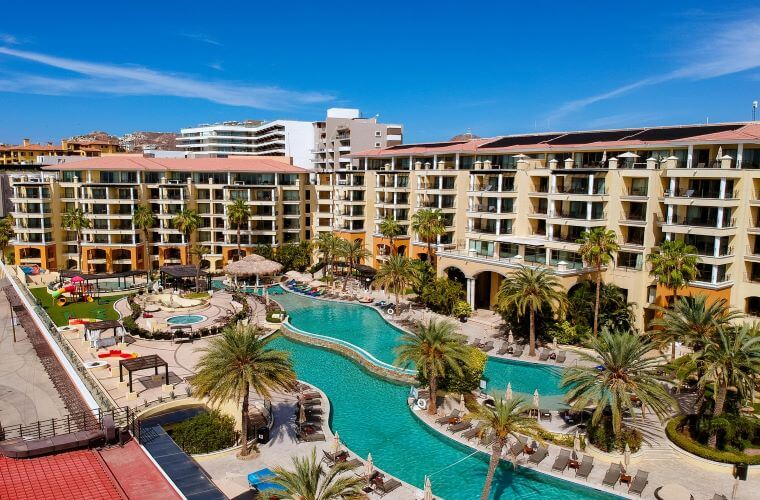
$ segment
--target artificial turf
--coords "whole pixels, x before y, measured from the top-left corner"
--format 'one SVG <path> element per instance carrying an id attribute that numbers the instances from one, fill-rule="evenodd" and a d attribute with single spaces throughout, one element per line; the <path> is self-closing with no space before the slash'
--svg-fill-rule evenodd
<path id="1" fill-rule="evenodd" d="M 67 325 L 69 318 L 117 319 L 120 317 L 117 312 L 113 307 L 113 303 L 129 294 L 124 294 L 98 298 L 93 302 L 86 302 L 68 303 L 62 307 L 57 305 L 45 286 L 29 289 L 45 310 L 56 325 L 61 326 Z"/>

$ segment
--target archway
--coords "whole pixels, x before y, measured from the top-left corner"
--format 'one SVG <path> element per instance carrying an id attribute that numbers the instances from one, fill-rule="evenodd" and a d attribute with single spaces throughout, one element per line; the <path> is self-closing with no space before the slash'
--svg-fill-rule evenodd
<path id="1" fill-rule="evenodd" d="M 76 259 L 67 259 L 65 263 L 65 269 L 70 270 L 76 269 L 78 266 Z"/>
<path id="2" fill-rule="evenodd" d="M 406 253 L 407 248 L 405 245 L 401 245 L 401 246 L 396 247 L 396 251 L 397 255 L 402 256 L 404 256 Z"/>
<path id="3" fill-rule="evenodd" d="M 211 265 L 211 263 L 209 260 L 205 259 L 204 259 L 200 261 L 200 266 L 201 270 L 206 270 L 210 269 Z"/>
<path id="4" fill-rule="evenodd" d="M 499 289 L 504 278 L 501 274 L 489 271 L 485 271 L 475 275 L 475 293 L 473 298 L 475 309 L 490 309 L 496 304 L 496 296 Z"/>
<path id="5" fill-rule="evenodd" d="M 745 313 L 750 316 L 756 317 L 760 317 L 760 297 L 750 296 L 745 299 Z"/>
<path id="6" fill-rule="evenodd" d="M 444 272 L 449 280 L 455 281 L 461 284 L 466 290 L 467 280 L 465 275 L 463 271 L 456 267 L 451 267 L 445 268 Z"/>
<path id="7" fill-rule="evenodd" d="M 178 248 L 173 247 L 169 248 L 165 248 L 163 252 L 164 254 L 164 261 L 171 263 L 179 263 L 181 260 L 181 250 Z"/>

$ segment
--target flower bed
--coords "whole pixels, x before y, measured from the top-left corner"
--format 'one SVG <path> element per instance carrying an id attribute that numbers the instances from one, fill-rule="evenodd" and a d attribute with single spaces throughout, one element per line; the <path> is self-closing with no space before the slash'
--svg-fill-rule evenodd
<path id="1" fill-rule="evenodd" d="M 671 442 L 680 448 L 689 453 L 708 460 L 729 464 L 745 463 L 752 465 L 760 465 L 760 455 L 749 455 L 728 451 L 716 450 L 695 441 L 681 433 L 679 429 L 685 419 L 683 415 L 670 420 L 666 427 L 666 433 Z"/>

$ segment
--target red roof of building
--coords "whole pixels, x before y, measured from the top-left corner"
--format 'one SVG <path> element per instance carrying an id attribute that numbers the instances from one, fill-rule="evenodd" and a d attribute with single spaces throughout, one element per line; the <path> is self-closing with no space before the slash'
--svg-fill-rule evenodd
<path id="1" fill-rule="evenodd" d="M 216 171 L 223 172 L 304 173 L 309 172 L 302 168 L 289 164 L 286 157 L 246 157 L 224 158 L 147 158 L 140 155 L 117 154 L 97 157 L 66 164 L 43 167 L 43 170 L 101 170 L 146 171 L 212 172 Z"/>

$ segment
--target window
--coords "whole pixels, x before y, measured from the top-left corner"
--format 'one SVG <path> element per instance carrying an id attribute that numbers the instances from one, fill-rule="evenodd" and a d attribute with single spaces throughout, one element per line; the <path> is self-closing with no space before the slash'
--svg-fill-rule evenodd
<path id="1" fill-rule="evenodd" d="M 381 131 L 377 130 L 375 132 L 375 137 L 380 137 L 382 136 Z"/>
<path id="2" fill-rule="evenodd" d="M 617 265 L 621 268 L 630 269 L 641 270 L 643 266 L 643 254 L 634 252 L 619 252 Z"/>
<path id="3" fill-rule="evenodd" d="M 481 256 L 493 256 L 494 248 L 494 243 L 485 241 L 474 240 L 470 240 L 470 250 Z"/>
<path id="4" fill-rule="evenodd" d="M 379 142 L 375 142 L 375 144 L 374 144 L 376 148 L 377 148 L 381 147 L 381 143 Z"/>

